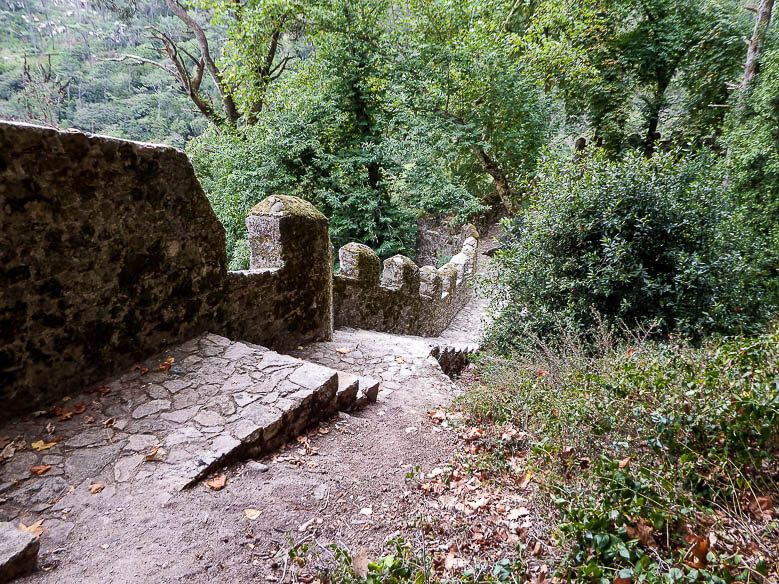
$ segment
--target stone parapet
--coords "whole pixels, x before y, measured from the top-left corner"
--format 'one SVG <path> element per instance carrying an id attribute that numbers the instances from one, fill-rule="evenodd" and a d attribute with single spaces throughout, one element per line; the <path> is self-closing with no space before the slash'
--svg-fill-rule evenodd
<path id="1" fill-rule="evenodd" d="M 332 255 L 327 218 L 307 202 L 294 197 L 271 196 L 252 208 L 246 220 L 251 253 L 250 270 L 228 273 L 227 290 L 223 303 L 225 321 L 220 331 L 228 337 L 284 349 L 297 346 L 304 342 L 328 340 L 332 335 Z"/>
<path id="2" fill-rule="evenodd" d="M 177 149 L 16 123 L 0 122 L 0 398 L 4 406 L 0 417 L 45 406 L 53 400 L 116 373 L 171 344 L 182 342 L 208 330 L 277 348 L 329 338 L 332 332 L 331 247 L 327 233 L 327 220 L 308 203 L 291 197 L 272 197 L 253 208 L 247 220 L 252 248 L 252 270 L 228 274 L 224 231 L 201 188 L 186 155 Z"/>
<path id="3" fill-rule="evenodd" d="M 375 252 L 365 245 L 354 243 L 347 244 L 339 250 L 340 270 L 333 278 L 333 297 L 335 327 L 349 327 L 412 335 L 437 336 L 445 329 L 457 313 L 472 297 L 471 281 L 476 270 L 476 259 L 478 251 L 478 231 L 470 224 L 462 231 L 467 234 L 459 251 L 448 263 L 437 269 L 433 266 L 418 267 L 408 256 L 396 255 L 384 261 L 382 271 L 380 261 Z"/>

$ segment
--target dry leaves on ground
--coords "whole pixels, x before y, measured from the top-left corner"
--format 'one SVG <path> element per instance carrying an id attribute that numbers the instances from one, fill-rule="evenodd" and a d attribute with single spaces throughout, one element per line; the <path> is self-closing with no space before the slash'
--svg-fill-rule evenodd
<path id="1" fill-rule="evenodd" d="M 226 484 L 226 475 L 222 474 L 208 479 L 206 482 L 207 487 L 214 491 L 218 491 L 224 488 Z"/>
<path id="2" fill-rule="evenodd" d="M 251 520 L 255 520 L 261 515 L 261 511 L 256 509 L 250 508 L 246 508 L 245 510 L 244 508 L 244 513 L 247 518 Z"/>
<path id="3" fill-rule="evenodd" d="M 172 366 L 175 362 L 175 358 L 171 356 L 169 356 L 161 363 L 160 364 L 158 368 L 159 371 L 168 371 Z"/>
<path id="4" fill-rule="evenodd" d="M 148 453 L 145 455 L 144 460 L 147 462 L 161 462 L 164 460 L 164 456 L 165 452 L 160 445 L 156 445 L 150 449 Z"/>
<path id="5" fill-rule="evenodd" d="M 31 447 L 35 450 L 39 452 L 52 448 L 58 444 L 58 440 L 47 442 L 43 440 L 38 440 L 31 443 Z"/>
<path id="6" fill-rule="evenodd" d="M 37 465 L 30 467 L 30 471 L 34 474 L 40 476 L 48 472 L 52 467 L 51 465 Z"/>

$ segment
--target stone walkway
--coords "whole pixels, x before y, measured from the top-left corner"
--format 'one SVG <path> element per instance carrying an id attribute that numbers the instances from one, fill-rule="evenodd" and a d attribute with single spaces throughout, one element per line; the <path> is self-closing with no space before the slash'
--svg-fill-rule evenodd
<path id="1" fill-rule="evenodd" d="M 347 329 L 336 331 L 332 341 L 301 347 L 290 356 L 208 334 L 147 361 L 133 371 L 88 393 L 74 396 L 49 412 L 0 428 L 6 462 L 0 469 L 0 519 L 42 526 L 40 569 L 29 582 L 138 582 L 287 581 L 286 553 L 291 543 L 315 533 L 318 540 L 379 554 L 386 536 L 410 529 L 403 509 L 412 509 L 405 476 L 418 466 L 429 467 L 444 462 L 453 450 L 453 440 L 427 420 L 427 410 L 447 404 L 458 391 L 433 355 L 437 348 L 476 344 L 483 325 L 484 303 L 477 297 L 460 314 L 441 338 L 429 339 Z M 382 382 L 377 404 L 356 415 L 342 415 L 305 438 L 304 430 L 323 418 L 376 398 L 377 387 L 370 377 Z M 216 493 L 198 481 L 224 466 L 226 486 Z M 261 464 L 249 460 L 276 451 Z M 292 445 L 277 452 L 279 445 L 290 440 Z"/>
<path id="2" fill-rule="evenodd" d="M 359 378 L 342 375 L 334 370 L 261 348 L 208 333 L 134 367 L 133 371 L 87 393 L 68 398 L 50 410 L 3 426 L 7 462 L 2 468 L 0 519 L 30 522 L 43 512 L 76 509 L 83 496 L 99 488 L 107 494 L 125 490 L 145 490 L 150 484 L 163 499 L 201 479 L 230 462 L 263 455 L 296 438 L 315 423 L 341 409 L 351 409 L 360 396 Z M 362 402 L 375 398 L 378 383 L 363 382 Z M 78 521 L 77 513 L 68 515 L 70 520 Z"/>

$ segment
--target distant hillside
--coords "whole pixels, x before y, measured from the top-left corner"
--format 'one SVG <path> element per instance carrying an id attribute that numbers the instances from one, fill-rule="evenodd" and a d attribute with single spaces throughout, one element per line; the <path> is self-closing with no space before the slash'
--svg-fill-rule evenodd
<path id="1" fill-rule="evenodd" d="M 91 132 L 144 141 L 159 142 L 182 147 L 188 139 L 201 133 L 205 126 L 204 121 L 186 96 L 177 90 L 168 73 L 151 65 L 140 65 L 127 60 L 113 62 L 123 54 L 133 54 L 157 61 L 161 59 L 150 38 L 150 27 L 155 27 L 180 40 L 181 23 L 170 15 L 161 0 L 136 0 L 132 10 L 120 11 L 90 0 L 0 0 L 0 118 L 35 122 L 64 128 L 73 127 Z"/>

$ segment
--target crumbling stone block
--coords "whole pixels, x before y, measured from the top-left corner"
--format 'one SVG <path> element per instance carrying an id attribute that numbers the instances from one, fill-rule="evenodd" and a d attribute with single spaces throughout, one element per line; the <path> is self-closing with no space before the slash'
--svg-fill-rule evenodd
<path id="1" fill-rule="evenodd" d="M 342 277 L 349 278 L 374 285 L 378 284 L 381 268 L 381 263 L 379 257 L 371 248 L 366 245 L 352 242 L 345 245 L 339 251 L 340 273 Z"/>
<path id="2" fill-rule="evenodd" d="M 384 261 L 384 268 L 381 281 L 381 285 L 392 290 L 399 290 L 409 294 L 419 293 L 419 269 L 411 259 L 402 255 L 396 255 Z"/>
<path id="3" fill-rule="evenodd" d="M 442 278 L 434 266 L 425 266 L 419 269 L 420 281 L 420 294 L 425 297 L 438 299 L 441 298 L 442 292 Z"/>
<path id="4" fill-rule="evenodd" d="M 15 578 L 26 575 L 34 571 L 36 567 L 39 548 L 39 540 L 34 534 L 21 530 L 12 522 L 1 522 L 0 527 L 0 584 L 9 582 Z"/>

